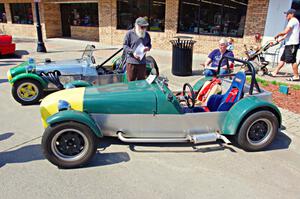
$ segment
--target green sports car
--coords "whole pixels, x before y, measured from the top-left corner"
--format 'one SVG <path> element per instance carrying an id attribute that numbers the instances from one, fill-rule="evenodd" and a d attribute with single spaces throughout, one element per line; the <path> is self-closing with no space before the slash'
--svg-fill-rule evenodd
<path id="1" fill-rule="evenodd" d="M 48 92 L 46 91 L 55 91 L 73 87 L 83 87 L 95 85 L 100 85 L 118 82 L 126 82 L 126 71 L 125 56 L 117 56 L 123 50 L 120 49 L 100 65 L 96 64 L 93 54 L 95 47 L 91 45 L 88 45 L 82 55 L 79 59 L 59 61 L 54 61 L 47 59 L 42 63 L 38 63 L 33 59 L 31 58 L 27 61 L 9 70 L 7 74 L 8 79 L 12 86 L 12 95 L 16 101 L 23 105 L 30 105 L 38 103 Z M 151 73 L 158 73 L 158 67 L 153 57 L 148 56 L 146 57 L 147 63 L 147 76 Z M 105 64 L 112 59 L 112 65 L 105 65 Z"/>
<path id="2" fill-rule="evenodd" d="M 177 96 L 168 88 L 167 81 L 163 78 L 150 75 L 147 80 L 88 87 L 77 88 L 60 91 L 47 96 L 40 105 L 41 116 L 45 131 L 42 138 L 42 148 L 47 159 L 55 165 L 62 168 L 71 168 L 81 166 L 88 162 L 95 153 L 98 139 L 107 136 L 116 137 L 125 142 L 131 143 L 154 142 L 184 142 L 203 143 L 222 140 L 226 143 L 231 143 L 225 136 L 234 135 L 239 146 L 245 150 L 250 151 L 262 150 L 272 143 L 281 125 L 281 114 L 277 107 L 271 102 L 272 96 L 270 92 L 260 89 L 255 79 L 255 71 L 251 63 L 241 60 L 237 60 L 246 63 L 250 69 L 246 72 L 241 71 L 235 74 L 226 75 L 233 77 L 233 80 L 222 78 L 222 93 L 210 96 L 206 106 L 195 105 L 197 100 L 196 96 L 206 80 L 201 80 L 193 87 L 187 83 L 183 87 L 182 96 Z M 246 84 L 246 75 L 252 76 L 250 85 Z"/>

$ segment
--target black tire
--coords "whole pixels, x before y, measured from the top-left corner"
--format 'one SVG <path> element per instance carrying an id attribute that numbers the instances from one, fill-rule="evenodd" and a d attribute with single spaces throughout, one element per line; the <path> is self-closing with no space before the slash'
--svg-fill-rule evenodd
<path id="1" fill-rule="evenodd" d="M 247 151 L 257 151 L 261 150 L 265 148 L 272 143 L 278 131 L 279 127 L 279 123 L 277 117 L 270 111 L 259 111 L 252 114 L 244 120 L 236 136 L 236 141 L 239 146 L 243 149 Z"/>
<path id="2" fill-rule="evenodd" d="M 46 158 L 53 164 L 61 168 L 76 168 L 84 166 L 93 156 L 96 152 L 97 148 L 97 139 L 95 135 L 88 126 L 75 122 L 66 122 L 53 126 L 49 126 L 45 131 L 42 138 L 42 146 L 43 152 Z M 76 144 L 82 144 L 82 140 L 84 142 L 83 146 L 79 146 L 84 148 L 77 154 L 70 155 L 66 153 L 72 153 L 72 150 L 78 150 Z M 64 140 L 60 146 L 59 140 Z M 64 149 L 63 145 L 67 145 Z"/>
<path id="3" fill-rule="evenodd" d="M 155 71 L 154 75 L 160 76 L 159 75 L 159 69 L 156 61 L 155 60 L 152 56 L 147 56 L 146 58 L 147 62 L 151 62 L 153 64 L 153 68 Z M 151 69 L 150 73 L 147 72 L 147 76 L 151 75 L 150 74 L 151 72 L 152 74 L 152 70 Z"/>
<path id="4" fill-rule="evenodd" d="M 40 82 L 36 80 L 32 79 L 21 79 L 13 84 L 12 89 L 12 95 L 14 99 L 18 102 L 23 105 L 31 105 L 36 104 L 43 98 L 44 94 L 44 90 Z M 29 84 L 33 86 L 37 93 L 34 97 L 27 99 L 21 97 L 18 93 L 18 89 L 24 85 L 27 85 L 25 84 Z"/>

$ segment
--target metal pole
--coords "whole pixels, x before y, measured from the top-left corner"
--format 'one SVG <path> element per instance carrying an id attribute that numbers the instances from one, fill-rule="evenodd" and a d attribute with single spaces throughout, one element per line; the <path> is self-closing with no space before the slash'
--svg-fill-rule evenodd
<path id="1" fill-rule="evenodd" d="M 37 26 L 36 24 L 37 32 L 38 41 L 37 46 L 37 52 L 47 52 L 46 48 L 43 41 L 42 31 L 41 27 L 40 18 L 39 9 L 39 5 L 38 1 L 40 0 L 35 0 L 35 6 L 36 18 Z"/>

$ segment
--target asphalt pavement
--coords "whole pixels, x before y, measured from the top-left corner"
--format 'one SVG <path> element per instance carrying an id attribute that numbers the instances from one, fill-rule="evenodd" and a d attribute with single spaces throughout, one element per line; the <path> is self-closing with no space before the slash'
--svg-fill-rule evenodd
<path id="1" fill-rule="evenodd" d="M 43 131 L 38 105 L 32 106 L 22 106 L 13 100 L 10 92 L 11 88 L 6 78 L 7 70 L 31 56 L 41 60 L 47 57 L 58 60 L 62 59 L 79 57 L 86 42 L 55 39 L 45 41 L 49 53 L 35 53 L 36 44 L 31 41 L 20 40 L 17 44 L 19 57 L 0 58 L 0 194 L 0 198 L 146 198 L 264 198 L 300 198 L 300 133 L 299 128 L 300 116 L 285 110 L 281 110 L 283 115 L 283 128 L 271 146 L 264 151 L 251 153 L 242 150 L 234 146 L 220 143 L 213 143 L 201 145 L 183 144 L 129 144 L 123 143 L 116 139 L 103 139 L 99 141 L 99 149 L 90 164 L 83 168 L 66 170 L 59 169 L 46 160 L 42 153 L 40 144 Z M 154 51 L 152 55 L 156 58 L 162 74 L 168 76 L 172 89 L 180 89 L 184 82 L 196 82 L 202 72 L 195 69 L 193 77 L 176 77 L 171 75 L 170 68 L 170 52 Z M 96 52 L 96 61 L 102 61 L 116 49 L 105 47 L 95 43 L 97 48 L 102 49 Z M 195 58 L 195 66 L 204 60 L 200 55 Z"/>

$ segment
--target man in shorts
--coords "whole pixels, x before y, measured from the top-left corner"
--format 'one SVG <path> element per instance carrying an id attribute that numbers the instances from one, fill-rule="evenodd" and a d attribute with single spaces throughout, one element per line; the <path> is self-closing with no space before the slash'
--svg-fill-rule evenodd
<path id="1" fill-rule="evenodd" d="M 275 70 L 271 73 L 269 74 L 272 76 L 276 76 L 277 74 L 280 70 L 285 64 L 292 64 L 293 71 L 294 75 L 293 77 L 286 79 L 289 81 L 299 81 L 298 65 L 296 60 L 298 48 L 299 48 L 299 35 L 300 31 L 299 22 L 297 18 L 295 16 L 296 10 L 292 9 L 290 9 L 286 12 L 285 12 L 288 23 L 286 29 L 275 36 L 275 40 L 279 42 L 283 40 L 285 40 L 285 47 L 279 63 Z"/>

